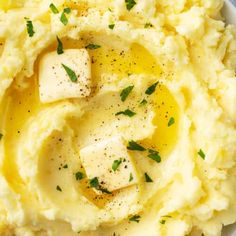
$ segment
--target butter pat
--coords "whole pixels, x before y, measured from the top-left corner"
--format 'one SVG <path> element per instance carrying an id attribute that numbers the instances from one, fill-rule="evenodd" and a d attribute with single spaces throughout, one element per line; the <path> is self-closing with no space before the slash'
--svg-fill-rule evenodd
<path id="1" fill-rule="evenodd" d="M 63 54 L 59 55 L 55 52 L 51 52 L 47 54 L 41 59 L 39 67 L 39 83 L 40 101 L 43 103 L 47 103 L 70 98 L 80 98 L 89 96 L 91 91 L 90 85 L 91 83 L 91 64 L 89 55 L 86 49 L 69 49 L 65 50 Z M 70 78 L 62 64 L 70 68 L 74 72 L 77 77 L 77 81 L 73 82 Z"/>
<path id="2" fill-rule="evenodd" d="M 100 187 L 107 190 L 111 192 L 112 191 L 127 187 L 132 185 L 137 184 L 137 173 L 135 169 L 134 163 L 132 162 L 131 157 L 127 152 L 127 148 L 122 138 L 118 136 L 98 143 L 93 145 L 88 146 L 80 150 L 80 156 L 82 164 L 85 169 L 88 178 L 91 179 L 97 177 L 99 181 Z M 121 161 L 121 162 L 115 172 L 112 168 L 114 161 Z"/>

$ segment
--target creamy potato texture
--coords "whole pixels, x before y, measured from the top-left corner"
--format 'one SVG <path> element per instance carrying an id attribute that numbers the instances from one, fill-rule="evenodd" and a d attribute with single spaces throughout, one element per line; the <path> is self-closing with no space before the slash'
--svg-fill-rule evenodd
<path id="1" fill-rule="evenodd" d="M 236 62 L 236 28 L 230 25 L 226 26 L 220 14 L 223 0 L 128 0 L 102 1 L 28 0 L 22 1 L 0 0 L 0 134 L 0 235 L 43 236 L 119 236 L 144 236 L 221 235 L 222 227 L 236 222 L 236 80 L 235 76 Z"/>

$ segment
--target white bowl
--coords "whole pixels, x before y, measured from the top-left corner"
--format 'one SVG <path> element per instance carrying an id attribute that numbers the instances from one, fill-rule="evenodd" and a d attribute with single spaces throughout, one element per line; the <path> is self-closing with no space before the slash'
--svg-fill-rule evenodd
<path id="1" fill-rule="evenodd" d="M 225 18 L 227 23 L 236 25 L 236 0 L 225 0 L 225 4 L 223 9 L 222 12 Z M 222 236 L 236 236 L 236 224 L 232 224 L 234 225 L 226 226 L 223 231 Z"/>

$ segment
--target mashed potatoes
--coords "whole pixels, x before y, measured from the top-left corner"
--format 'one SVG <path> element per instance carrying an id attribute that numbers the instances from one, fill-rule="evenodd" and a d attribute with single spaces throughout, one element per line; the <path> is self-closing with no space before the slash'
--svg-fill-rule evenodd
<path id="1" fill-rule="evenodd" d="M 236 29 L 232 26 L 225 26 L 220 15 L 223 0 L 117 0 L 113 1 L 103 0 L 72 1 L 60 0 L 48 1 L 28 0 L 22 1 L 0 0 L 0 7 L 0 134 L 0 234 L 22 236 L 72 236 L 76 235 L 87 236 L 168 236 L 197 235 L 216 236 L 221 234 L 222 226 L 236 222 L 236 76 Z"/>

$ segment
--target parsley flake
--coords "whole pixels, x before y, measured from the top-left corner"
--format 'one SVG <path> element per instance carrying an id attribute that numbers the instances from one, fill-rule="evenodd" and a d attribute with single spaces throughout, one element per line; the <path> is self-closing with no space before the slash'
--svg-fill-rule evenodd
<path id="1" fill-rule="evenodd" d="M 68 7 L 63 10 L 65 12 L 63 13 L 70 14 L 71 13 L 71 9 Z"/>
<path id="2" fill-rule="evenodd" d="M 158 163 L 162 162 L 161 161 L 161 158 L 158 152 L 154 150 L 150 149 L 148 150 L 149 154 L 148 157 L 157 162 Z"/>
<path id="3" fill-rule="evenodd" d="M 175 122 L 175 119 L 172 117 L 171 117 L 168 122 L 168 127 L 172 126 Z"/>
<path id="4" fill-rule="evenodd" d="M 120 160 L 115 160 L 112 165 L 112 170 L 115 171 L 117 170 L 122 162 L 122 159 L 118 159 Z"/>
<path id="5" fill-rule="evenodd" d="M 66 164 L 62 167 L 65 169 L 69 168 L 68 167 L 68 165 Z"/>
<path id="6" fill-rule="evenodd" d="M 35 34 L 33 25 L 32 21 L 28 20 L 27 19 L 26 26 L 27 26 L 27 30 L 29 37 L 33 37 L 34 33 Z"/>
<path id="7" fill-rule="evenodd" d="M 130 174 L 129 181 L 130 183 L 133 179 L 133 176 L 131 172 Z"/>
<path id="8" fill-rule="evenodd" d="M 63 11 L 61 15 L 60 20 L 64 25 L 67 25 L 68 23 L 68 19 L 64 11 Z"/>
<path id="9" fill-rule="evenodd" d="M 129 217 L 129 221 L 133 221 L 137 223 L 139 223 L 141 217 L 139 215 L 136 215 L 132 216 L 130 219 Z"/>
<path id="10" fill-rule="evenodd" d="M 102 192 L 102 193 L 111 194 L 111 192 L 106 189 L 101 187 L 99 184 L 98 178 L 96 177 L 95 177 L 89 181 L 90 187 L 94 188 Z"/>
<path id="11" fill-rule="evenodd" d="M 57 49 L 57 54 L 59 55 L 64 53 L 63 46 L 62 42 L 61 41 L 57 35 L 57 40 L 58 44 Z"/>
<path id="12" fill-rule="evenodd" d="M 58 14 L 59 12 L 59 11 L 56 6 L 52 3 L 51 3 L 49 7 L 50 7 L 51 11 L 55 14 Z"/>
<path id="13" fill-rule="evenodd" d="M 200 149 L 198 153 L 199 156 L 204 160 L 205 160 L 205 156 L 206 156 L 202 149 Z"/>
<path id="14" fill-rule="evenodd" d="M 95 44 L 88 44 L 88 45 L 84 47 L 87 49 L 94 50 L 99 48 L 102 46 Z"/>
<path id="15" fill-rule="evenodd" d="M 154 93 L 158 84 L 160 83 L 158 82 L 155 83 L 149 87 L 147 89 L 145 92 L 145 94 L 150 95 Z"/>
<path id="16" fill-rule="evenodd" d="M 76 180 L 82 180 L 84 178 L 84 174 L 81 172 L 76 172 L 75 175 Z"/>
<path id="17" fill-rule="evenodd" d="M 162 223 L 164 225 L 166 222 L 166 220 L 161 220 L 159 221 L 161 225 Z"/>
<path id="18" fill-rule="evenodd" d="M 115 114 L 115 116 L 123 115 L 127 116 L 132 117 L 137 114 L 129 109 L 124 110 L 126 111 L 121 111 Z"/>
<path id="19" fill-rule="evenodd" d="M 134 87 L 135 86 L 129 86 L 124 89 L 122 91 L 120 95 L 122 103 L 123 102 L 124 102 L 132 91 Z"/>
<path id="20" fill-rule="evenodd" d="M 143 106 L 147 104 L 147 101 L 148 100 L 144 99 L 140 102 L 140 106 Z"/>
<path id="21" fill-rule="evenodd" d="M 149 182 L 153 182 L 153 181 L 150 176 L 146 173 L 145 174 L 145 181 L 151 183 Z"/>
<path id="22" fill-rule="evenodd" d="M 144 28 L 150 28 L 154 26 L 150 23 L 146 23 L 144 26 Z"/>
<path id="23" fill-rule="evenodd" d="M 133 0 L 125 0 L 127 10 L 130 11 L 137 3 Z"/>
<path id="24" fill-rule="evenodd" d="M 108 26 L 112 31 L 114 29 L 115 25 L 116 24 L 111 24 Z"/>
<path id="25" fill-rule="evenodd" d="M 0 135 L 0 141 L 3 137 L 3 134 L 1 132 Z"/>
<path id="26" fill-rule="evenodd" d="M 74 71 L 65 65 L 63 63 L 62 65 L 70 79 L 71 79 L 72 82 L 77 82 L 77 77 Z"/>
<path id="27" fill-rule="evenodd" d="M 146 149 L 137 143 L 133 141 L 130 141 L 128 146 L 127 147 L 128 150 L 141 151 L 146 151 Z"/>
<path id="28" fill-rule="evenodd" d="M 62 192 L 62 190 L 60 186 L 58 184 L 56 187 L 56 190 Z"/>
<path id="29" fill-rule="evenodd" d="M 91 179 L 89 183 L 90 183 L 90 187 L 94 188 L 98 188 L 99 186 L 99 182 L 97 177 L 93 177 L 95 178 Z"/>

